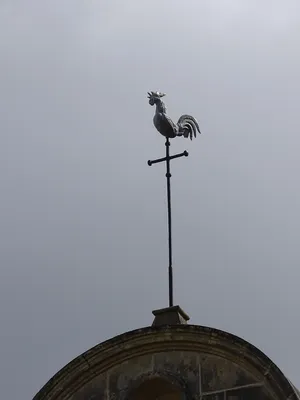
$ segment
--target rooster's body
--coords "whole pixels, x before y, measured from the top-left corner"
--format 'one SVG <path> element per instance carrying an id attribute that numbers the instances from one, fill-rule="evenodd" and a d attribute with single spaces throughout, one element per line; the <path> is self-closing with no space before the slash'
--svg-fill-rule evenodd
<path id="1" fill-rule="evenodd" d="M 198 123 L 195 118 L 189 115 L 182 115 L 176 125 L 166 114 L 166 108 L 161 98 L 164 94 L 157 92 L 148 93 L 149 103 L 151 106 L 156 105 L 156 109 L 155 114 L 153 120 L 154 125 L 160 134 L 168 138 L 174 138 L 177 136 L 182 136 L 186 138 L 190 138 L 192 141 L 193 136 L 196 137 L 197 130 L 201 134 Z"/>

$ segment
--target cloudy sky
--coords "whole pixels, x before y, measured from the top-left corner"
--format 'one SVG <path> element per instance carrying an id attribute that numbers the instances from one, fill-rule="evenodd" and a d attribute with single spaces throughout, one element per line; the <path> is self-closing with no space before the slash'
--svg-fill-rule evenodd
<path id="1" fill-rule="evenodd" d="M 8 400 L 29 399 L 63 366 L 85 350 L 114 335 L 153 323 L 151 310 L 167 306 L 167 239 L 164 165 L 147 167 L 147 159 L 164 156 L 164 141 L 152 125 L 153 111 L 146 99 L 147 90 L 161 90 L 167 93 L 166 102 L 169 115 L 176 120 L 182 113 L 190 113 L 198 119 L 203 134 L 192 142 L 181 138 L 172 142 L 172 152 L 188 150 L 191 156 L 173 162 L 174 275 L 175 300 L 191 317 L 191 323 L 216 327 L 243 337 L 264 351 L 296 385 L 300 386 L 299 363 L 300 352 L 298 339 L 300 335 L 299 303 L 300 253 L 299 238 L 300 204 L 299 172 L 300 32 L 300 0 L 153 0 L 149 1 L 133 0 L 0 0 L 1 89 L 0 94 L 1 131 L 0 164 L 1 199 L 0 208 L 0 321 L 0 396 Z"/>

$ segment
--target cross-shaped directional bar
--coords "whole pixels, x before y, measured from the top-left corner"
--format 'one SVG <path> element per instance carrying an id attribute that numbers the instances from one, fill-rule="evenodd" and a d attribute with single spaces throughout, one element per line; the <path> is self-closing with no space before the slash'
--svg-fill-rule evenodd
<path id="1" fill-rule="evenodd" d="M 173 159 L 178 158 L 183 156 L 187 157 L 188 153 L 187 151 L 174 155 L 170 156 L 169 151 L 170 145 L 170 141 L 168 137 L 165 142 L 166 150 L 166 155 L 165 157 L 153 160 L 148 160 L 148 165 L 151 166 L 154 164 L 166 161 L 166 167 L 167 189 L 167 197 L 168 219 L 168 238 L 169 260 L 169 265 L 168 269 L 169 279 L 169 307 L 173 307 L 173 278 L 172 255 L 172 230 L 171 207 L 171 184 L 170 180 L 171 176 L 170 167 L 170 161 Z"/>

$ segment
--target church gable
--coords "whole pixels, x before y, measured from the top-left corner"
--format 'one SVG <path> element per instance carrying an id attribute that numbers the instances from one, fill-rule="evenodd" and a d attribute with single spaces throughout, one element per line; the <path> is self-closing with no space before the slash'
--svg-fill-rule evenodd
<path id="1" fill-rule="evenodd" d="M 51 379 L 39 393 L 35 396 L 34 400 L 169 400 L 237 400 L 246 400 L 250 399 L 265 400 L 271 399 L 294 400 L 299 399 L 296 391 L 278 368 L 265 355 L 245 341 L 227 333 L 215 329 L 191 325 L 178 325 L 145 328 L 120 335 L 91 349 L 73 361 Z"/>

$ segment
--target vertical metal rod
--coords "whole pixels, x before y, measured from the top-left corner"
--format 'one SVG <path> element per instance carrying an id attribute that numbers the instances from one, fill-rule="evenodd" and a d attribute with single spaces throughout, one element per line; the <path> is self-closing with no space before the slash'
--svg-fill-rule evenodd
<path id="1" fill-rule="evenodd" d="M 170 156 L 170 142 L 169 138 L 166 138 L 165 147 L 166 145 L 166 157 L 153 160 L 148 160 L 148 165 L 150 166 L 154 164 L 166 161 L 166 167 L 167 189 L 167 199 L 168 221 L 168 242 L 169 264 L 168 270 L 169 282 L 169 307 L 173 307 L 173 278 L 172 255 L 172 231 L 171 208 L 171 183 L 170 160 L 184 156 L 188 156 L 187 150 L 182 153 L 177 154 Z"/>
<path id="2" fill-rule="evenodd" d="M 171 209 L 171 185 L 170 180 L 171 176 L 170 169 L 170 157 L 169 152 L 170 142 L 168 137 L 165 144 L 166 146 L 166 167 L 167 189 L 167 196 L 168 218 L 168 237 L 169 259 L 169 266 L 168 270 L 169 278 L 169 307 L 173 307 L 173 278 L 172 255 L 172 232 Z"/>

